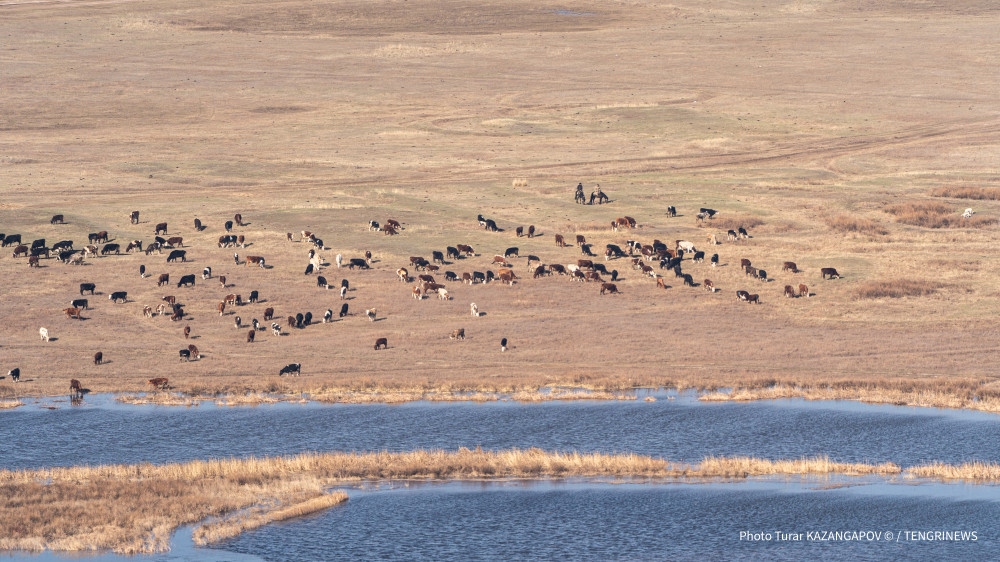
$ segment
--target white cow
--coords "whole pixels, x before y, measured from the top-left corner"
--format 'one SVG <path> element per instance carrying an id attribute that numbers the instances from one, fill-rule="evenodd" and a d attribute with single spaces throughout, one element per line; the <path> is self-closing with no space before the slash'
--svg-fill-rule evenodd
<path id="1" fill-rule="evenodd" d="M 473 317 L 479 317 L 480 313 L 478 307 L 475 303 L 471 303 L 470 306 L 470 310 Z"/>
<path id="2" fill-rule="evenodd" d="M 678 240 L 676 243 L 676 249 L 681 249 L 688 253 L 692 253 L 696 251 L 696 249 L 693 243 L 689 241 Z"/>
<path id="3" fill-rule="evenodd" d="M 343 258 L 342 254 L 337 254 L 336 258 L 335 259 L 336 265 L 339 269 L 342 265 Z"/>
<path id="4" fill-rule="evenodd" d="M 971 208 L 967 208 L 962 215 L 963 218 L 971 218 L 975 213 L 975 211 Z"/>
<path id="5" fill-rule="evenodd" d="M 48 342 L 49 340 L 49 334 L 48 330 L 44 327 L 39 328 L 39 333 L 42 341 Z"/>
<path id="6" fill-rule="evenodd" d="M 438 291 L 439 299 L 442 300 L 450 300 L 450 297 L 448 292 L 447 289 L 443 288 L 439 288 Z"/>

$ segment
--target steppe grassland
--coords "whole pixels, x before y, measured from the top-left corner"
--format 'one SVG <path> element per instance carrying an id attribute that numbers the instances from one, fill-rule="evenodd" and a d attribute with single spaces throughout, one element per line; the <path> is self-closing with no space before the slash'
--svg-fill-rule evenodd
<path id="1" fill-rule="evenodd" d="M 151 238 L 153 224 L 164 221 L 185 240 L 192 262 L 166 265 L 163 256 L 101 257 L 78 269 L 46 260 L 38 270 L 2 254 L 4 365 L 22 366 L 22 384 L 0 383 L 8 395 L 63 394 L 71 376 L 93 391 L 139 391 L 152 376 L 167 376 L 178 390 L 207 393 L 391 390 L 523 390 L 548 383 L 623 389 L 635 385 L 722 386 L 815 385 L 971 388 L 974 396 L 993 396 L 998 285 L 993 224 L 930 229 L 900 222 L 887 210 L 899 204 L 939 202 L 959 213 L 971 205 L 980 221 L 1000 216 L 1000 204 L 991 198 L 968 200 L 960 189 L 996 190 L 997 125 L 989 2 L 965 3 L 960 10 L 922 5 L 783 2 L 764 10 L 736 1 L 723 9 L 698 3 L 583 3 L 566 13 L 535 3 L 348 2 L 322 8 L 308 2 L 28 4 L 6 6 L 2 30 L 9 36 L 0 174 L 0 231 L 33 238 L 86 240 L 86 233 L 108 229 L 118 242 Z M 522 258 L 515 264 L 522 281 L 513 287 L 448 285 L 454 301 L 415 301 L 393 272 L 410 257 L 468 242 L 481 255 L 443 268 L 459 272 L 485 269 L 493 255 L 512 245 L 549 263 L 574 263 L 580 251 L 553 245 L 555 234 L 584 234 L 597 250 L 610 242 L 688 239 L 722 257 L 722 268 L 684 263 L 697 282 L 710 277 L 721 293 L 682 287 L 668 274 L 665 292 L 618 260 L 623 295 L 598 298 L 596 287 L 558 278 L 528 280 Z M 307 228 L 327 241 L 326 260 L 373 251 L 375 271 L 324 270 L 328 280 L 350 279 L 352 318 L 275 337 L 264 331 L 253 345 L 214 309 L 223 294 L 257 289 L 268 302 L 235 309 L 245 323 L 273 305 L 282 324 L 289 313 L 339 310 L 339 298 L 303 275 L 307 245 L 284 238 Z M 239 254 L 266 256 L 273 270 L 234 267 L 230 250 L 215 248 L 222 223 L 240 211 L 251 225 L 237 231 L 254 244 Z M 235 286 L 200 281 L 194 289 L 160 288 L 138 276 L 138 264 L 175 279 L 209 265 Z M 693 214 L 701 205 L 720 209 L 719 226 L 738 216 L 755 222 L 750 242 L 729 243 L 718 225 L 696 226 Z M 191 317 L 180 323 L 141 317 L 141 307 L 167 294 L 179 296 Z M 70 320 L 61 314 L 83 280 L 99 284 L 85 321 Z M 589 192 L 598 182 L 614 201 L 609 206 L 574 206 L 571 188 L 581 180 Z M 401 219 L 407 229 L 392 239 L 365 229 L 367 220 Z M 766 284 L 746 278 L 736 265 L 745 256 L 774 278 Z M 622 214 L 639 219 L 637 232 L 612 233 L 606 225 Z M 194 342 L 206 357 L 193 363 L 178 362 L 176 349 Z M 734 300 L 737 288 L 760 293 L 764 304 L 752 308 Z M 288 362 L 302 362 L 305 377 L 278 379 L 276 370 Z M 505 233 L 485 233 L 473 219 L 479 212 L 496 219 Z M 807 283 L 813 298 L 784 299 L 783 286 Z M 512 228 L 533 223 L 543 234 L 535 240 L 515 239 Z M 105 295 L 128 289 L 131 303 L 112 306 Z M 820 267 L 837 267 L 844 279 L 820 281 Z M 372 306 L 383 320 L 371 324 L 356 314 Z M 446 338 L 458 326 L 470 335 L 464 343 Z M 39 342 L 38 326 L 47 326 L 57 341 Z M 374 353 L 372 342 L 388 336 L 390 350 Z M 805 271 L 794 275 L 779 271 L 788 259 Z M 475 320 L 467 314 L 470 301 L 488 314 Z M 704 238 L 715 231 L 724 244 L 709 249 Z M 96 367 L 89 359 L 99 349 L 110 362 Z M 143 223 L 130 226 L 127 213 L 140 209 Z M 183 341 L 181 326 L 190 324 L 197 340 Z M 69 225 L 48 225 L 55 213 L 65 214 Z M 676 205 L 682 217 L 665 218 L 665 206 Z M 190 227 L 195 216 L 209 227 L 200 234 Z M 500 354 L 501 337 L 510 338 L 513 350 Z M 906 282 L 908 291 L 882 290 Z"/>

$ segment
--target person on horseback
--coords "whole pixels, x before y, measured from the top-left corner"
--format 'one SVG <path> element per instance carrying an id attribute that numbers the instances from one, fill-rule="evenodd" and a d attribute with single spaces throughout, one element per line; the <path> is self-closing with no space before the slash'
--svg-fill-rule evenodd
<path id="1" fill-rule="evenodd" d="M 582 182 L 576 187 L 575 198 L 576 203 L 581 203 L 581 204 L 585 202 L 585 197 L 583 189 Z"/>

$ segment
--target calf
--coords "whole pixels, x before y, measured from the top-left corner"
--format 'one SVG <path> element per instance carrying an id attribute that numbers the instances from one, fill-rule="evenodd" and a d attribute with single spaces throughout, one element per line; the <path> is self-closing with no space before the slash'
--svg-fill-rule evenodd
<path id="1" fill-rule="evenodd" d="M 151 307 L 147 305 L 143 307 L 143 313 L 144 317 L 151 318 L 152 318 L 153 314 L 153 311 Z"/>
<path id="2" fill-rule="evenodd" d="M 138 224 L 139 220 L 139 211 L 132 211 L 130 214 L 130 220 L 131 224 Z"/>
<path id="3" fill-rule="evenodd" d="M 460 328 L 453 331 L 451 335 L 450 334 L 450 339 L 461 340 L 465 340 L 465 332 L 464 328 Z"/>
<path id="4" fill-rule="evenodd" d="M 746 303 L 760 304 L 761 302 L 758 294 L 750 294 L 746 299 Z"/>
<path id="5" fill-rule="evenodd" d="M 177 284 L 178 288 L 182 286 L 191 286 L 195 285 L 195 274 L 190 274 L 188 275 L 183 275 Z"/>
<path id="6" fill-rule="evenodd" d="M 795 298 L 796 294 L 793 286 L 791 285 L 786 285 L 784 288 L 784 296 L 787 298 Z"/>
<path id="7" fill-rule="evenodd" d="M 832 279 L 835 277 L 840 278 L 841 276 L 835 268 L 821 268 L 822 279 L 828 279 L 826 278 Z"/>
<path id="8" fill-rule="evenodd" d="M 237 213 L 234 217 L 235 224 L 239 226 L 244 226 L 243 220 L 241 214 Z"/>
<path id="9" fill-rule="evenodd" d="M 707 290 L 714 293 L 717 289 L 715 287 L 713 282 L 709 279 L 704 279 L 703 281 L 703 285 L 706 289 Z"/>
<path id="10" fill-rule="evenodd" d="M 736 293 L 738 300 L 745 301 L 747 300 L 750 295 L 747 291 L 743 290 L 737 290 Z"/>
<path id="11" fill-rule="evenodd" d="M 161 286 L 169 283 L 169 275 L 168 273 L 164 273 L 159 275 L 157 283 L 157 286 Z"/>
<path id="12" fill-rule="evenodd" d="M 422 300 L 421 290 L 419 286 L 414 286 L 412 290 L 412 297 L 416 300 Z"/>
<path id="13" fill-rule="evenodd" d="M 127 291 L 117 291 L 113 292 L 109 295 L 109 299 L 116 303 L 120 301 L 123 303 L 127 301 Z"/>
<path id="14" fill-rule="evenodd" d="M 528 229 L 528 233 L 527 236 L 532 239 L 535 234 L 535 227 L 534 225 L 530 225 Z"/>
<path id="15" fill-rule="evenodd" d="M 155 226 L 154 235 L 166 234 L 167 232 L 167 223 L 165 222 L 161 222 L 163 223 L 159 223 Z"/>
<path id="16" fill-rule="evenodd" d="M 547 273 L 546 269 L 544 265 L 540 265 L 535 268 L 533 275 L 533 279 L 534 277 L 536 279 L 544 275 Z"/>
<path id="17" fill-rule="evenodd" d="M 375 350 L 384 349 L 388 348 L 387 347 L 387 338 L 383 337 L 376 339 L 374 347 Z"/>
<path id="18" fill-rule="evenodd" d="M 620 293 L 617 287 L 614 283 L 602 283 L 601 285 L 600 294 L 603 295 L 607 293 L 611 294 Z"/>
<path id="19" fill-rule="evenodd" d="M 68 318 L 72 318 L 81 319 L 80 312 L 80 308 L 71 307 L 64 309 L 64 313 L 66 314 Z"/>
<path id="20" fill-rule="evenodd" d="M 160 390 L 168 388 L 168 379 L 165 377 L 156 377 L 158 378 L 149 379 L 148 382 L 155 390 Z"/>
<path id="21" fill-rule="evenodd" d="M 798 273 L 799 270 L 794 262 L 787 261 L 783 262 L 782 271 L 790 271 L 793 273 Z"/>
<path id="22" fill-rule="evenodd" d="M 799 295 L 800 297 L 802 296 L 809 297 L 812 295 L 810 295 L 808 287 L 804 284 L 799 284 L 798 289 Z"/>
<path id="23" fill-rule="evenodd" d="M 95 353 L 94 358 L 94 364 L 97 365 L 101 365 L 103 362 L 103 352 L 99 351 Z"/>
<path id="24" fill-rule="evenodd" d="M 279 376 L 286 375 L 286 374 L 298 376 L 301 372 L 301 363 L 292 363 L 294 364 L 289 364 L 280 369 Z"/>
<path id="25" fill-rule="evenodd" d="M 712 267 L 716 267 L 718 265 L 719 261 L 719 255 L 717 254 L 713 254 L 710 259 Z"/>
<path id="26" fill-rule="evenodd" d="M 393 227 L 387 225 L 382 228 L 385 235 L 395 235 L 399 232 Z"/>

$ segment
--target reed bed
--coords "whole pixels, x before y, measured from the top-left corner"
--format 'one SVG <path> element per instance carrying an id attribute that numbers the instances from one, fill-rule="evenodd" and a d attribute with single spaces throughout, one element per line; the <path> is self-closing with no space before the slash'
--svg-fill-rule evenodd
<path id="1" fill-rule="evenodd" d="M 840 215 L 826 219 L 828 225 L 832 230 L 843 233 L 849 233 L 865 235 L 873 238 L 889 234 L 889 231 L 880 223 L 874 220 L 846 215 Z"/>
<path id="2" fill-rule="evenodd" d="M 19 407 L 24 405 L 24 402 L 17 400 L 2 400 L 0 403 L 0 410 L 7 409 L 11 409 Z"/>
<path id="3" fill-rule="evenodd" d="M 938 462 L 912 467 L 907 470 L 907 476 L 913 478 L 925 478 L 941 480 L 965 480 L 979 483 L 992 482 L 1000 482 L 1000 464 L 976 461 L 955 465 L 951 465 Z"/>
<path id="4" fill-rule="evenodd" d="M 893 280 L 866 281 L 854 290 L 854 299 L 900 298 L 912 296 L 924 296 L 935 293 L 942 287 L 941 283 L 933 281 L 913 279 L 891 279 Z"/>
<path id="5" fill-rule="evenodd" d="M 964 186 L 942 186 L 936 188 L 931 191 L 931 195 L 935 197 L 943 197 L 960 199 L 981 200 L 1000 200 L 1000 189 L 996 188 Z"/>
<path id="6" fill-rule="evenodd" d="M 934 201 L 902 203 L 890 206 L 886 210 L 895 217 L 898 222 L 914 226 L 937 229 L 944 228 L 980 228 L 996 224 L 999 221 L 995 218 L 976 216 L 967 219 L 961 215 L 961 210 L 957 210 L 946 204 Z"/>

